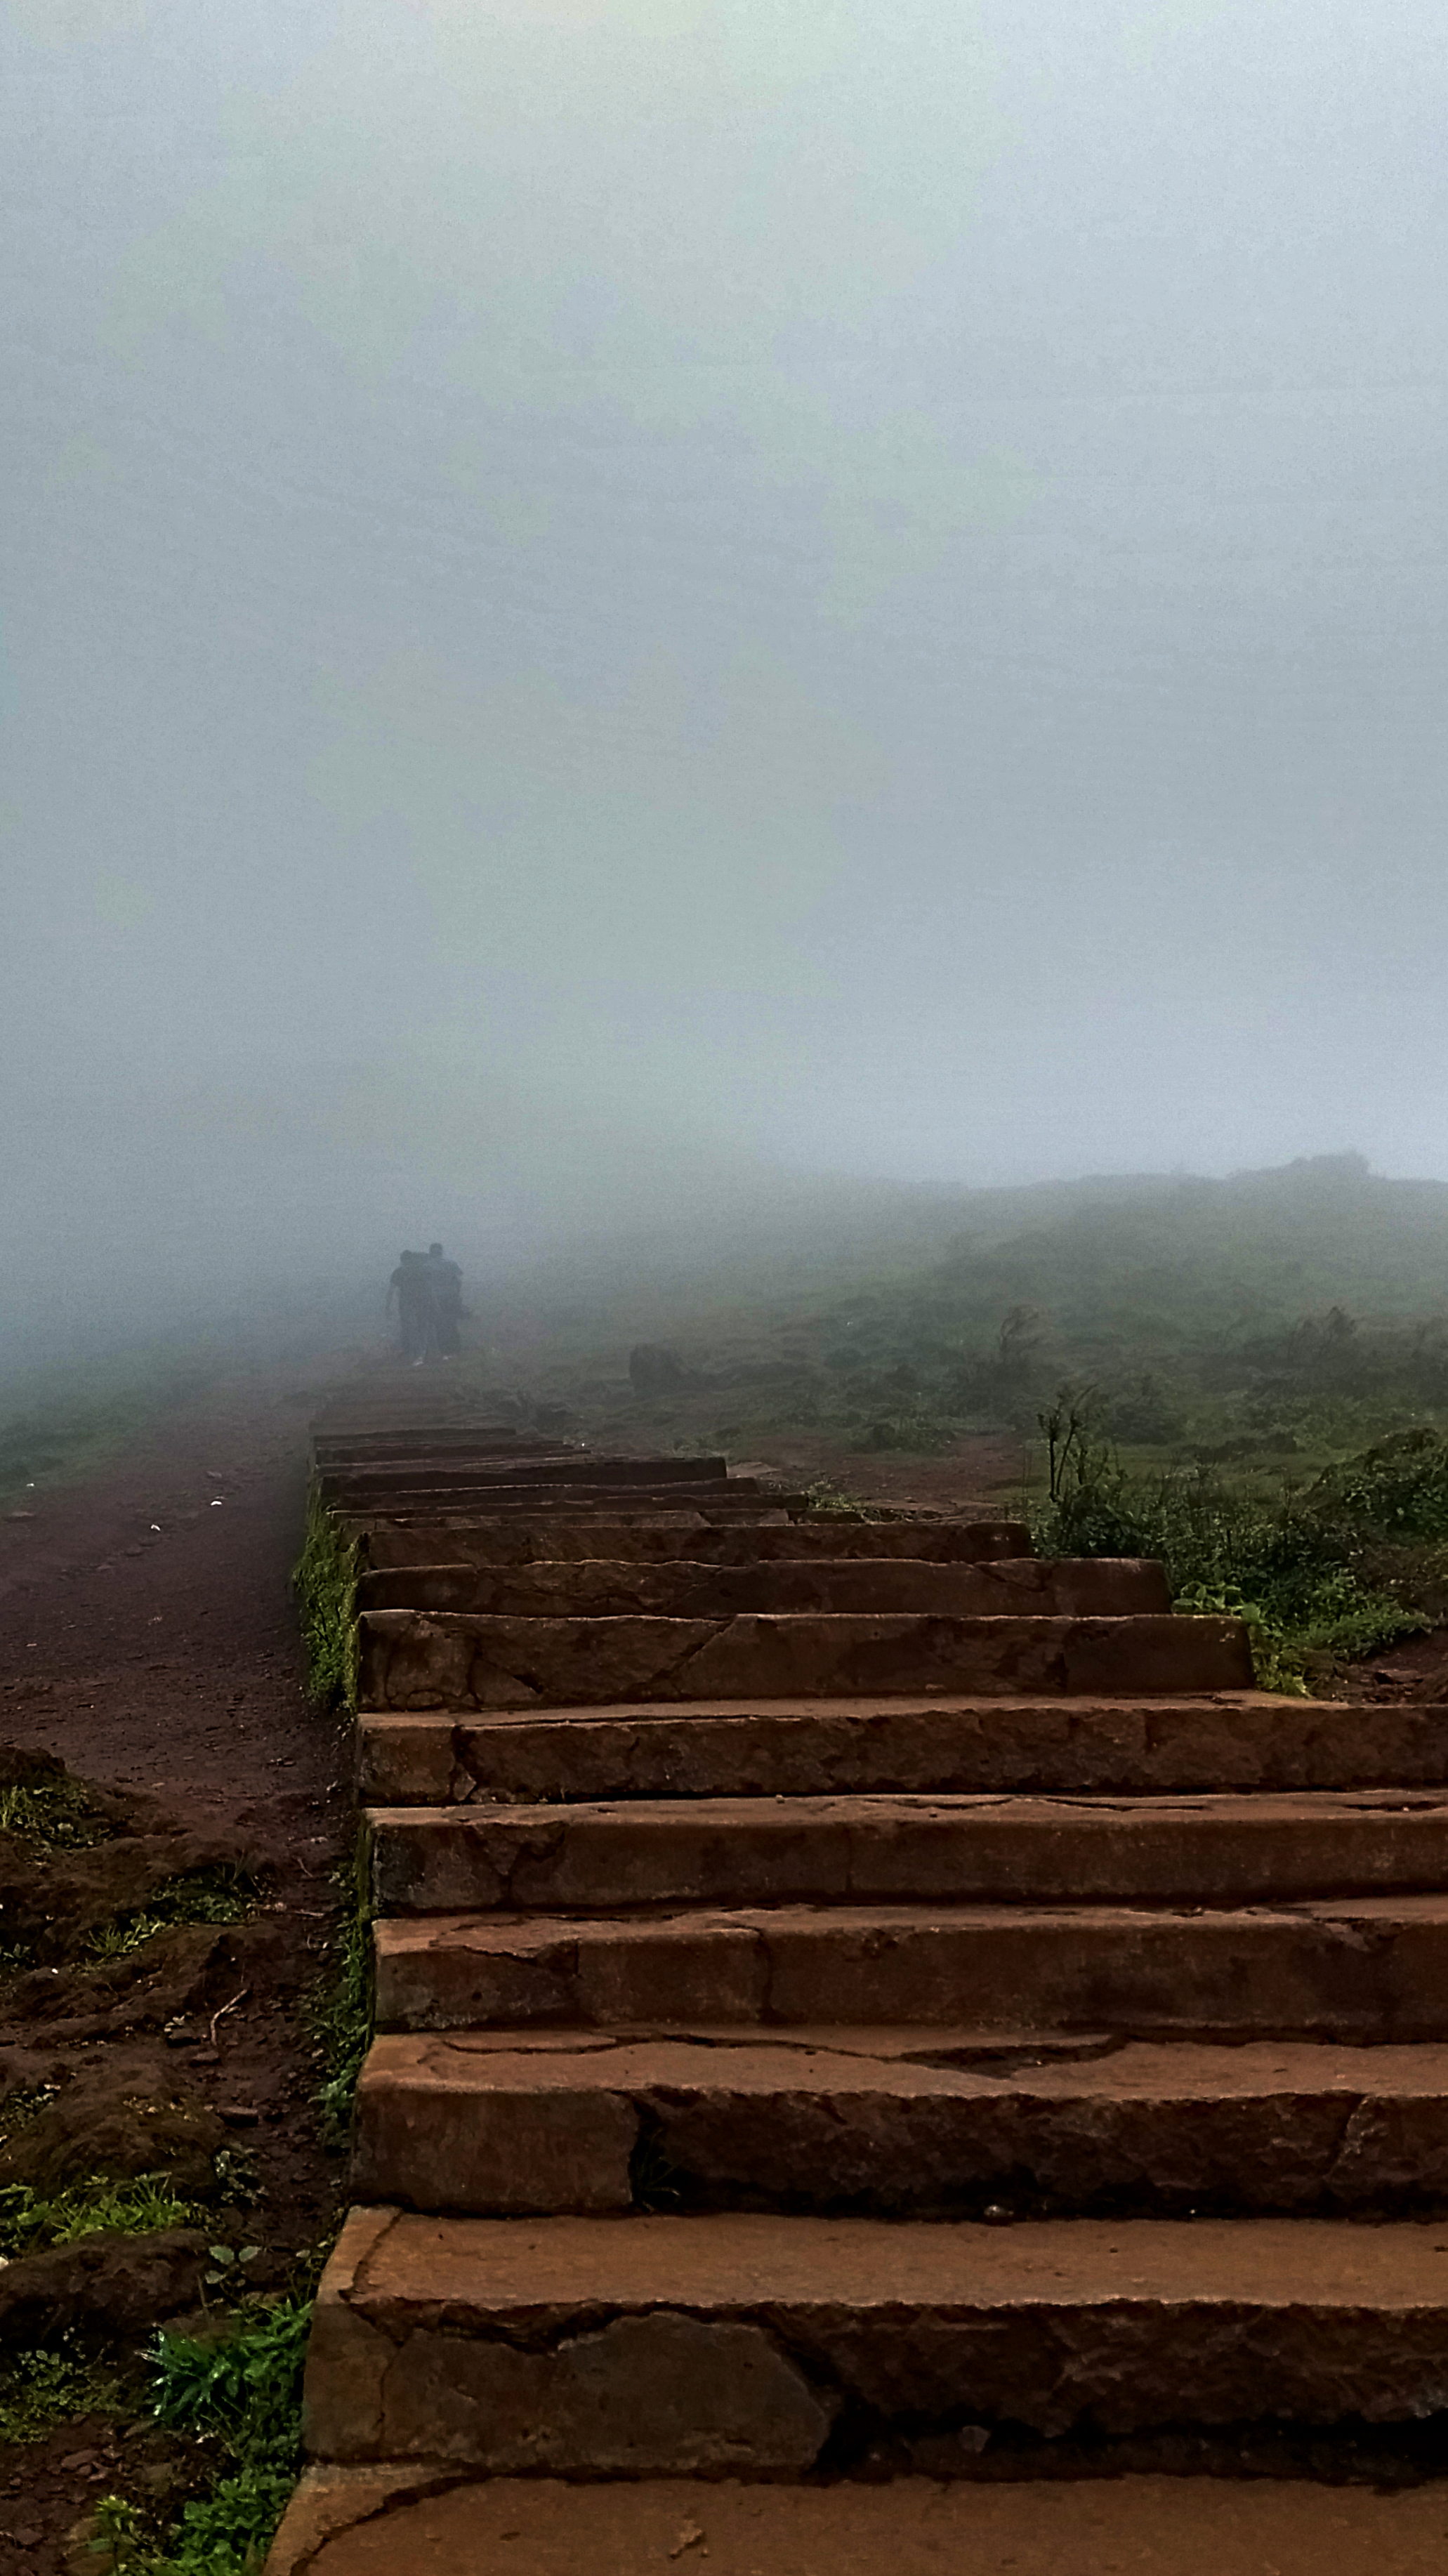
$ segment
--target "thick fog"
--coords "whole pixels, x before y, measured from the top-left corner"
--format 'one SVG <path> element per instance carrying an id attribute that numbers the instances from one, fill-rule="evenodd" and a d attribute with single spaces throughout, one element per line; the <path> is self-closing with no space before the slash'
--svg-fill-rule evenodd
<path id="1" fill-rule="evenodd" d="M 1448 67 L 1440 0 L 231 0 L 12 0 L 3 31 L 6 589 L 4 1289 L 25 1318 L 270 1273 L 371 1265 L 435 1228 L 516 1251 L 608 1225 L 687 1226 L 828 1173 L 947 1186 L 1097 1170 L 1231 1167 L 1354 1146 L 1388 1170 L 1448 1175 L 1444 389 Z"/>

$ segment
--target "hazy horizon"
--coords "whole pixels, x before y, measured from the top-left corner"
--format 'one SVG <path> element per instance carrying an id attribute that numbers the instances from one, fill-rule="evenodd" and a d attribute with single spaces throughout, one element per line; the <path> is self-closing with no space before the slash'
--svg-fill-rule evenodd
<path id="1" fill-rule="evenodd" d="M 28 1311 L 56 1271 L 99 1313 L 120 1282 L 369 1259 L 421 1224 L 547 1247 L 607 1221 L 657 1230 L 838 1182 L 950 1189 L 1130 1171 L 1232 1171 L 1357 1149 L 1383 1170 L 1448 1179 L 1444 399 L 1447 55 L 1430 0 L 983 0 L 946 12 L 917 0 L 688 0 L 668 14 L 634 0 L 255 0 L 204 14 L 172 0 L 19 0 L 0 33 L 7 186 L 5 984 L 5 1294 Z"/>

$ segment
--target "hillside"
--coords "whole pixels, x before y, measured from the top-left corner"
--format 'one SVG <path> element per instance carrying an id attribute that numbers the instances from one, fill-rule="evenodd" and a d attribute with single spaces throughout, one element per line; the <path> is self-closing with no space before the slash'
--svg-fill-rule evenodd
<path id="1" fill-rule="evenodd" d="M 983 1434 L 1035 1441 L 1038 1415 L 1063 1384 L 1088 1397 L 1097 1428 L 1139 1462 L 1234 1461 L 1299 1473 L 1385 1433 L 1448 1416 L 1448 1184 L 1382 1179 L 1351 1155 L 1220 1179 L 1132 1178 L 911 1201 L 908 1223 L 857 1202 L 832 1244 L 818 1205 L 808 1210 L 793 1257 L 783 1239 L 724 1247 L 692 1276 L 679 1264 L 665 1281 L 618 1266 L 590 1286 L 575 1273 L 479 1319 L 485 1346 L 471 1365 L 524 1403 L 566 1408 L 580 1428 L 711 1438 L 740 1454 L 787 1433 L 811 1434 L 841 1454 L 926 1456 Z M 668 1353 L 641 1392 L 628 1378 L 629 1351 L 641 1343 Z"/>

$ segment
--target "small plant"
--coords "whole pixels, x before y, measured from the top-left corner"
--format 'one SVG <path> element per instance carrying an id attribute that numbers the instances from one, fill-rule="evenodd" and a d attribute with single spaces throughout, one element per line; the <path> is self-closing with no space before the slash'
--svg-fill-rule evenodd
<path id="1" fill-rule="evenodd" d="M 358 1650 L 355 1604 L 359 1552 L 356 1543 L 345 1538 L 332 1514 L 314 1497 L 310 1503 L 303 1549 L 292 1576 L 307 1666 L 309 1696 L 318 1710 L 355 1712 L 357 1704 Z"/>
<path id="2" fill-rule="evenodd" d="M 207 2287 L 221 2287 L 240 2292 L 245 2289 L 245 2274 L 242 2268 L 254 2262 L 262 2251 L 260 2246 L 252 2244 L 235 2247 L 220 2243 L 207 2246 L 211 2264 L 202 2277 Z"/>
<path id="3" fill-rule="evenodd" d="M 1255 1603 L 1245 1598 L 1235 1585 L 1223 1585 L 1214 1590 L 1198 1584 L 1178 1596 L 1172 1605 L 1176 1614 L 1190 1616 L 1221 1615 L 1239 1618 L 1247 1628 L 1257 1688 L 1282 1695 L 1308 1696 L 1305 1645 L 1295 1641 Z"/>

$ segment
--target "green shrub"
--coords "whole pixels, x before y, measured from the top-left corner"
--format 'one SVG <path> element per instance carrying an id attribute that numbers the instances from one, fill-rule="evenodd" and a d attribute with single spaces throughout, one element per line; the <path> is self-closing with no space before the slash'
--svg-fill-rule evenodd
<path id="1" fill-rule="evenodd" d="M 1430 1430 L 1406 1434 L 1326 1472 L 1303 1494 L 1285 1490 L 1274 1500 L 1234 1489 L 1213 1470 L 1195 1466 L 1150 1477 L 1130 1476 L 1109 1444 L 1093 1436 L 1090 1394 L 1064 1390 L 1040 1420 L 1048 1451 L 1049 1500 L 1036 1517 L 1038 1542 L 1053 1555 L 1146 1557 L 1163 1563 L 1178 1610 L 1230 1612 L 1248 1621 L 1258 1682 L 1264 1689 L 1301 1691 L 1308 1666 L 1365 1655 L 1432 1623 L 1414 1597 L 1414 1562 L 1401 1556 L 1391 1579 L 1384 1574 L 1380 1541 L 1387 1535 L 1437 1536 L 1448 1529 L 1448 1444 Z"/>

